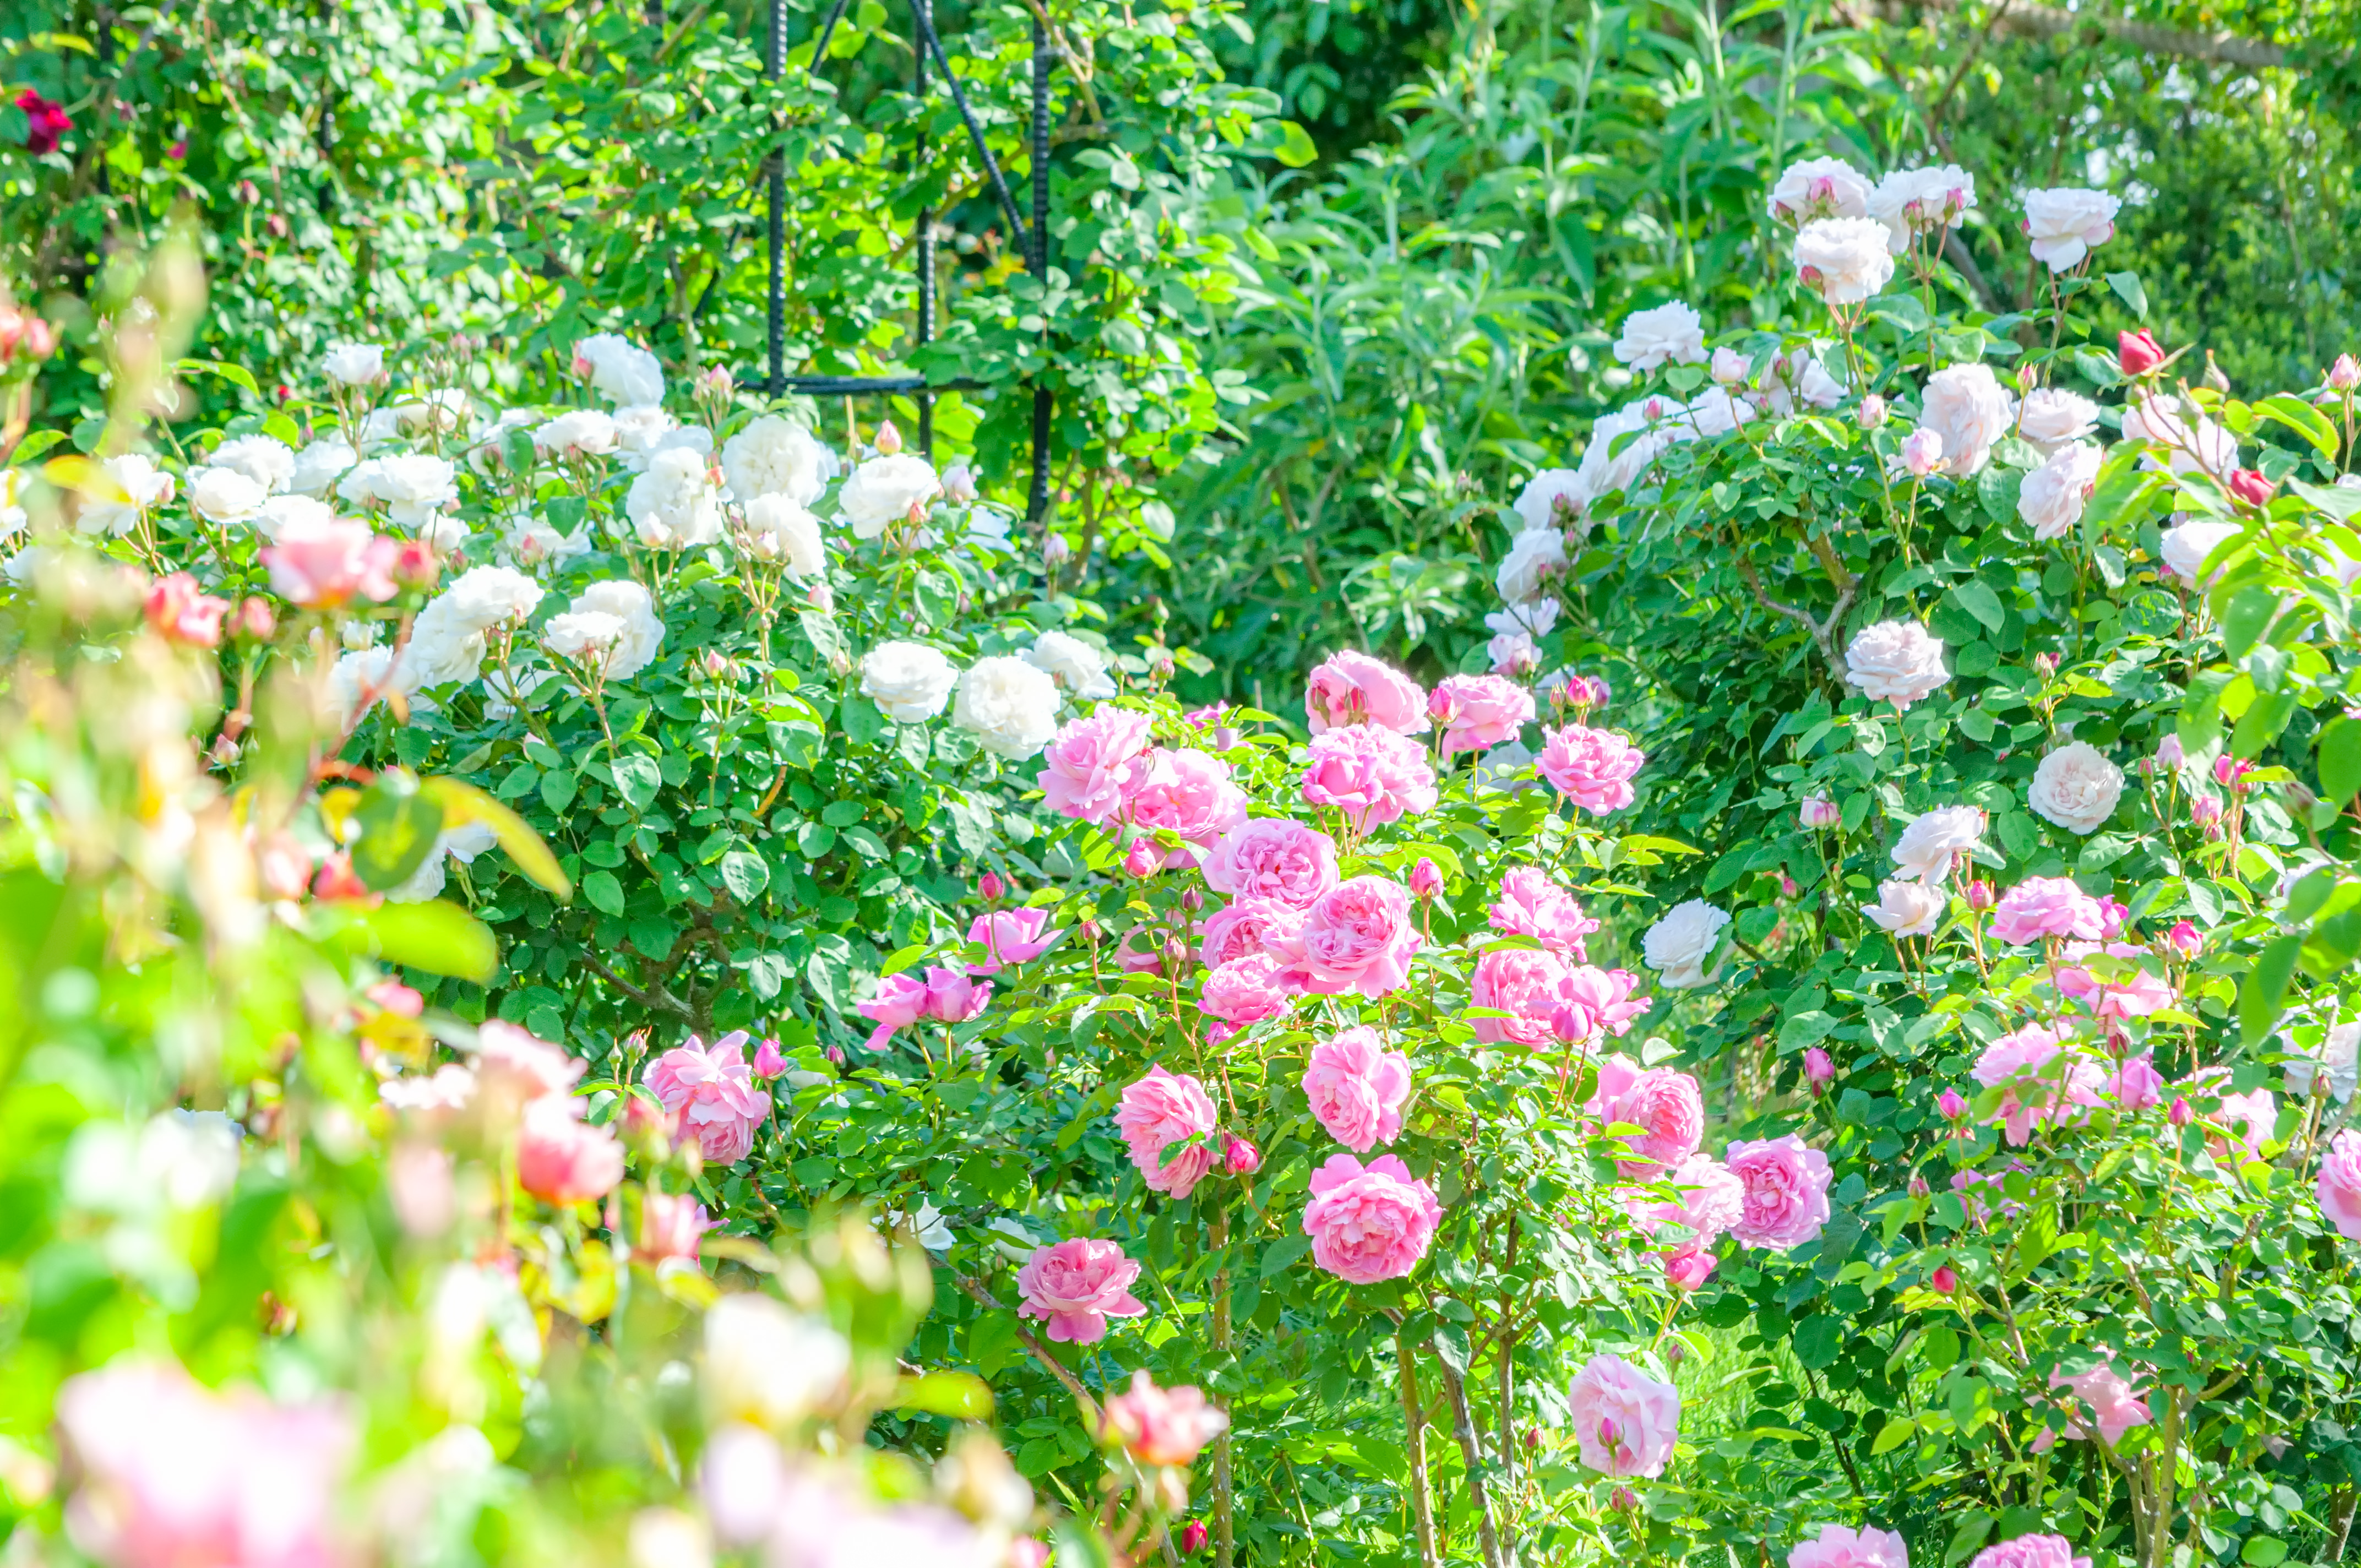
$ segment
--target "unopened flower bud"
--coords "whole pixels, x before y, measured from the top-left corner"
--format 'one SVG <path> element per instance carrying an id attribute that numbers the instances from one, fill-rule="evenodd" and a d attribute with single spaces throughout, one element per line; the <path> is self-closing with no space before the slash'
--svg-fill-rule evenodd
<path id="1" fill-rule="evenodd" d="M 2349 391 L 2361 385 L 2361 363 L 2350 352 L 2339 356 L 2328 371 L 2325 379 L 2327 387 L 2333 390 Z"/>
<path id="2" fill-rule="evenodd" d="M 1931 1189 L 1923 1173 L 1914 1171 L 1909 1179 L 1906 1190 L 1912 1198 L 1925 1198 L 1930 1195 Z"/>
<path id="3" fill-rule="evenodd" d="M 2035 670 L 2045 681 L 2056 674 L 2059 663 L 2058 656 L 2053 652 L 2045 652 L 2036 654 L 2032 662 Z"/>
<path id="4" fill-rule="evenodd" d="M 1725 388 L 1733 388 L 1745 383 L 1750 361 L 1733 348 L 1723 346 L 1715 349 L 1710 361 L 1710 372 L 1714 381 Z"/>
<path id="5" fill-rule="evenodd" d="M 976 884 L 976 893 L 987 904 L 998 902 L 1005 894 L 1006 884 L 996 872 L 986 871 L 979 879 Z"/>
<path id="6" fill-rule="evenodd" d="M 1929 1277 L 1929 1286 L 1937 1292 L 1948 1295 L 1954 1292 L 1958 1286 L 1958 1279 L 1955 1272 L 1950 1266 L 1946 1264 L 1936 1266 Z"/>
<path id="7" fill-rule="evenodd" d="M 1541 1444 L 1541 1434 L 1537 1427 L 1529 1425 L 1521 1434 L 1522 1444 L 1529 1453 L 1538 1451 Z"/>
<path id="8" fill-rule="evenodd" d="M 267 641 L 276 634 L 275 614 L 269 601 L 258 597 L 247 597 L 240 606 L 236 625 L 236 634 L 255 641 Z"/>
<path id="9" fill-rule="evenodd" d="M 1807 797 L 1801 803 L 1798 815 L 1801 825 L 1807 828 L 1817 829 L 1836 826 L 1840 820 L 1840 812 L 1837 804 L 1827 796 L 1815 795 Z"/>
<path id="10" fill-rule="evenodd" d="M 397 582 L 409 586 L 431 588 L 440 577 L 440 563 L 431 543 L 419 538 L 402 542 L 391 567 L 391 575 Z"/>
<path id="11" fill-rule="evenodd" d="M 815 581 L 808 588 L 806 597 L 807 607 L 822 614 L 832 614 L 834 608 L 833 595 L 826 581 Z"/>
<path id="12" fill-rule="evenodd" d="M 1152 842 L 1145 838 L 1137 838 L 1133 841 L 1122 863 L 1126 872 L 1137 878 L 1146 878 L 1161 867 L 1162 856 Z"/>
<path id="13" fill-rule="evenodd" d="M 1635 1493 L 1627 1486 L 1618 1486 L 1610 1496 L 1609 1506 L 1612 1510 L 1621 1513 L 1636 1512 L 1641 1507 L 1640 1500 Z"/>
<path id="14" fill-rule="evenodd" d="M 1202 912 L 1205 902 L 1203 894 L 1199 889 L 1192 886 L 1184 890 L 1180 900 L 1183 909 L 1191 914 Z"/>
<path id="15" fill-rule="evenodd" d="M 1792 877 L 1783 872 L 1781 876 L 1782 895 L 1793 899 L 1799 892 L 1799 886 Z"/>
<path id="16" fill-rule="evenodd" d="M 727 656 L 715 650 L 707 650 L 701 656 L 700 663 L 708 677 L 718 682 L 734 678 L 737 673 L 737 666 Z"/>
<path id="17" fill-rule="evenodd" d="M 1085 916 L 1078 922 L 1076 929 L 1079 937 L 1084 943 L 1095 947 L 1103 938 L 1103 929 L 1094 919 Z"/>
<path id="18" fill-rule="evenodd" d="M 967 465 L 959 463 L 942 472 L 940 479 L 945 498 L 955 504 L 966 504 L 973 502 L 977 499 L 979 491 L 972 469 Z"/>
<path id="19" fill-rule="evenodd" d="M 873 444 L 876 451 L 882 455 L 890 455 L 898 454 L 902 450 L 903 441 L 897 428 L 891 420 L 881 422 L 876 432 Z"/>
<path id="20" fill-rule="evenodd" d="M 1444 884 L 1442 873 L 1430 858 L 1421 857 L 1412 868 L 1409 883 L 1411 893 L 1421 900 L 1430 900 L 1438 896 L 1444 892 Z"/>
<path id="21" fill-rule="evenodd" d="M 2268 507 L 2276 490 L 2276 485 L 2257 469 L 2243 468 L 2233 471 L 2226 487 L 2234 497 L 2257 508 Z"/>
<path id="22" fill-rule="evenodd" d="M 1940 433 L 1926 426 L 1912 431 L 1902 444 L 1901 454 L 1903 467 L 1915 477 L 1925 478 L 1936 472 L 1942 464 L 1944 444 Z"/>
<path id="23" fill-rule="evenodd" d="M 786 1070 L 786 1063 L 775 1038 L 765 1038 L 758 1045 L 752 1065 L 752 1072 L 758 1078 L 774 1079 L 783 1075 Z"/>
<path id="24" fill-rule="evenodd" d="M 1208 1528 L 1202 1520 L 1191 1519 L 1184 1527 L 1179 1535 L 1179 1548 L 1182 1556 L 1192 1556 L 1204 1546 L 1209 1535 Z"/>
<path id="25" fill-rule="evenodd" d="M 1831 1058 L 1823 1048 L 1817 1047 L 1807 1047 L 1804 1055 L 1804 1071 L 1806 1081 L 1817 1095 L 1836 1077 L 1836 1069 Z"/>
<path id="26" fill-rule="evenodd" d="M 1051 568 L 1056 568 L 1069 560 L 1072 554 L 1071 549 L 1062 534 L 1054 532 L 1046 533 L 1042 545 L 1042 554 L 1045 565 Z"/>
<path id="27" fill-rule="evenodd" d="M 1163 958 L 1166 973 L 1176 975 L 1185 972 L 1193 957 L 1190 943 L 1178 936 L 1168 939 L 1163 948 Z"/>
<path id="28" fill-rule="evenodd" d="M 2164 364 L 2167 356 L 2150 332 L 2143 329 L 2136 333 L 2119 332 L 2119 368 L 2125 377 L 2136 378 L 2152 373 Z"/>
<path id="29" fill-rule="evenodd" d="M 1888 411 L 1886 402 L 1881 395 L 1872 393 L 1865 396 L 1858 407 L 1856 416 L 1861 428 L 1866 431 L 1876 431 L 1886 422 Z"/>
<path id="30" fill-rule="evenodd" d="M 2203 944 L 2202 936 L 2191 921 L 2183 918 L 2175 924 L 2166 935 L 2165 941 L 2169 949 L 2184 959 L 2193 958 L 2202 950 Z"/>
<path id="31" fill-rule="evenodd" d="M 1988 880 L 1979 878 L 1970 882 L 1965 891 L 1966 899 L 1971 910 L 1982 913 L 1993 907 L 1997 900 L 1996 891 Z"/>
<path id="32" fill-rule="evenodd" d="M 1261 1157 L 1256 1146 L 1245 1138 L 1231 1135 L 1226 1136 L 1223 1153 L 1224 1169 L 1233 1175 L 1251 1175 L 1260 1168 Z"/>
<path id="33" fill-rule="evenodd" d="M 734 377 L 727 367 L 716 366 L 702 372 L 696 380 L 696 390 L 698 395 L 712 399 L 726 399 L 733 393 L 735 387 Z"/>
<path id="34" fill-rule="evenodd" d="M 2168 1113 L 2169 1120 L 2174 1127 L 2185 1127 L 2195 1118 L 2193 1111 L 2185 1097 L 2176 1097 Z"/>
<path id="35" fill-rule="evenodd" d="M 1967 1114 L 1969 1108 L 1968 1102 L 1953 1089 L 1947 1087 L 1938 1097 L 1938 1108 L 1946 1120 L 1953 1122 L 1960 1121 Z"/>

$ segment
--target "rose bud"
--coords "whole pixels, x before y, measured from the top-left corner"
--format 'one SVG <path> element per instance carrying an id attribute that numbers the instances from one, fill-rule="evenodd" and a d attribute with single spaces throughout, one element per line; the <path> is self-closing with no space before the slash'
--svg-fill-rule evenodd
<path id="1" fill-rule="evenodd" d="M 979 879 L 976 884 L 976 893 L 986 903 L 997 903 L 1006 893 L 1006 885 L 996 872 L 986 871 Z"/>
<path id="2" fill-rule="evenodd" d="M 2176 1097 L 2168 1113 L 2169 1119 L 2172 1125 L 2180 1127 L 2188 1125 L 2194 1119 L 2194 1113 L 2184 1097 Z"/>
<path id="3" fill-rule="evenodd" d="M 1802 827 L 1816 829 L 1835 826 L 1840 821 L 1840 812 L 1835 801 L 1821 795 L 1811 795 L 1801 803 L 1798 815 Z"/>
<path id="4" fill-rule="evenodd" d="M 1819 1093 L 1837 1074 L 1833 1060 L 1825 1050 L 1817 1047 L 1810 1047 L 1804 1053 L 1804 1074 L 1814 1093 Z"/>
<path id="5" fill-rule="evenodd" d="M 1441 872 L 1430 858 L 1421 857 L 1412 869 L 1409 882 L 1410 889 L 1414 896 L 1422 900 L 1430 900 L 1443 894 L 1444 884 Z"/>
<path id="6" fill-rule="evenodd" d="M 1183 1556 L 1192 1556 L 1205 1545 L 1209 1536 L 1208 1527 L 1201 1520 L 1191 1519 L 1183 1527 L 1179 1539 L 1179 1549 Z"/>
<path id="7" fill-rule="evenodd" d="M 1884 399 L 1880 395 L 1872 393 L 1864 397 L 1858 408 L 1856 416 L 1861 428 L 1866 431 L 1873 431 L 1883 426 L 1887 420 L 1887 406 Z"/>
<path id="8" fill-rule="evenodd" d="M 1965 1116 L 1969 1109 L 1968 1102 L 1953 1089 L 1946 1088 L 1938 1098 L 1938 1106 L 1942 1115 L 1949 1121 L 1958 1122 Z"/>
<path id="9" fill-rule="evenodd" d="M 1948 1265 L 1938 1265 L 1930 1277 L 1929 1285 L 1934 1290 L 1947 1295 L 1956 1291 L 1958 1280 L 1955 1271 Z"/>
<path id="10" fill-rule="evenodd" d="M 876 433 L 873 444 L 878 453 L 888 455 L 896 455 L 902 450 L 903 442 L 897 427 L 888 419 L 881 423 Z"/>
<path id="11" fill-rule="evenodd" d="M 1966 890 L 1966 899 L 1971 908 L 1978 912 L 1987 911 L 1995 905 L 1997 896 L 1992 883 L 1983 879 L 1977 879 L 1970 883 Z"/>
<path id="12" fill-rule="evenodd" d="M 1154 873 L 1162 865 L 1162 856 L 1152 842 L 1145 838 L 1137 838 L 1132 843 L 1122 863 L 1126 873 L 1137 878 L 1145 878 Z"/>
<path id="13" fill-rule="evenodd" d="M 1226 1136 L 1223 1153 L 1224 1169 L 1232 1174 L 1250 1175 L 1257 1171 L 1262 1159 L 1255 1144 L 1244 1138 L 1232 1135 Z"/>
<path id="14" fill-rule="evenodd" d="M 2352 353 L 2340 354 L 2325 376 L 2325 384 L 2331 390 L 2350 391 L 2361 384 L 2361 361 L 2357 361 Z"/>
<path id="15" fill-rule="evenodd" d="M 2143 329 L 2136 333 L 2119 332 L 2119 367 L 2125 376 L 2136 378 L 2153 373 L 2164 364 L 2167 356 L 2149 331 Z"/>
<path id="16" fill-rule="evenodd" d="M 2243 468 L 2233 471 L 2226 488 L 2234 497 L 2257 508 L 2268 507 L 2276 489 L 2274 483 L 2256 469 Z"/>

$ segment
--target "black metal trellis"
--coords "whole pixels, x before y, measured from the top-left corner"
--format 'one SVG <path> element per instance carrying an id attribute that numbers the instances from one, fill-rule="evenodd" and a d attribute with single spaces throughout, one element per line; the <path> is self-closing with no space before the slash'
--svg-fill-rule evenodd
<path id="1" fill-rule="evenodd" d="M 1026 223 L 932 23 L 932 0 L 910 0 L 915 38 L 914 90 L 922 104 L 928 93 L 930 57 L 951 97 L 1032 275 L 1046 283 L 1048 266 L 1048 188 L 1050 51 L 1047 32 L 1038 14 L 1032 21 L 1030 225 Z M 879 377 L 789 376 L 785 373 L 785 148 L 774 147 L 766 159 L 768 217 L 768 393 L 774 397 L 790 390 L 818 397 L 914 393 L 919 409 L 919 445 L 931 461 L 933 443 L 933 392 L 945 389 L 983 390 L 986 384 L 963 378 L 932 385 L 917 375 Z M 1032 393 L 1031 470 L 1027 496 L 1027 520 L 1038 524 L 1047 513 L 1053 393 L 1037 383 Z M 931 343 L 936 323 L 934 211 L 921 208 L 915 233 L 917 278 L 917 343 Z M 788 0 L 772 0 L 764 71 L 772 82 L 784 80 Z M 818 32 L 807 72 L 817 73 L 849 0 L 834 0 Z M 929 149 L 923 126 L 919 132 L 916 157 L 922 165 Z"/>

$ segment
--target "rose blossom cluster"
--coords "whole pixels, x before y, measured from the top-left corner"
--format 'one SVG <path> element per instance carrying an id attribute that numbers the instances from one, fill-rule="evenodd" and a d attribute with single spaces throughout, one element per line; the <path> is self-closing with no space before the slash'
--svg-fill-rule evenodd
<path id="1" fill-rule="evenodd" d="M 1066 933 L 1049 927 L 1048 910 L 1031 906 L 995 910 L 974 919 L 967 934 L 968 943 L 982 952 L 957 970 L 928 965 L 922 979 L 905 971 L 883 978 L 873 997 L 855 1004 L 855 1011 L 876 1025 L 863 1043 L 872 1051 L 885 1050 L 897 1032 L 928 1021 L 949 1025 L 970 1022 L 984 1013 L 994 990 L 989 978 L 1012 965 L 1027 962 L 1051 948 Z"/>
<path id="2" fill-rule="evenodd" d="M 695 1035 L 649 1063 L 642 1080 L 662 1103 L 681 1135 L 696 1138 L 704 1161 L 721 1166 L 735 1165 L 751 1154 L 755 1132 L 772 1111 L 769 1091 L 756 1084 L 743 1050 L 751 1036 L 744 1031 L 735 1031 L 714 1041 L 709 1047 Z"/>
<path id="3" fill-rule="evenodd" d="M 1634 1020 L 1653 1005 L 1649 998 L 1634 995 L 1639 978 L 1626 970 L 1605 970 L 1571 960 L 1549 948 L 1499 947 L 1481 954 L 1470 977 L 1470 1007 L 1484 1010 L 1469 1019 L 1477 1038 L 1487 1043 L 1510 1043 L 1538 1048 L 1556 1044 L 1579 1045 L 1626 1033 Z"/>
<path id="4" fill-rule="evenodd" d="M 1195 748 L 1151 746 L 1151 721 L 1147 715 L 1103 705 L 1091 715 L 1068 722 L 1048 744 L 1037 781 L 1051 811 L 1098 826 L 1115 826 L 1135 831 L 1134 844 L 1154 846 L 1143 852 L 1148 870 L 1190 866 L 1224 833 L 1246 821 L 1247 802 L 1228 763 Z"/>
<path id="5" fill-rule="evenodd" d="M 585 1121 L 587 1104 L 573 1090 L 590 1065 L 513 1025 L 489 1019 L 479 1029 L 471 1065 L 446 1065 L 433 1074 L 390 1079 L 379 1086 L 384 1103 L 421 1124 L 434 1124 L 462 1113 L 474 1115 L 496 1139 L 514 1139 L 517 1181 L 527 1192 L 555 1204 L 574 1204 L 603 1198 L 622 1181 L 625 1152 L 609 1129 Z M 431 1196 L 420 1199 L 425 1209 L 436 1206 Z"/>

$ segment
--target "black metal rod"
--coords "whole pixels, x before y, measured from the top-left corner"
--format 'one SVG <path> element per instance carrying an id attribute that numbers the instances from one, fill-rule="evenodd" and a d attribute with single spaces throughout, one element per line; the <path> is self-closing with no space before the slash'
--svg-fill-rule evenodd
<path id="1" fill-rule="evenodd" d="M 956 105 L 986 172 L 995 196 L 1010 224 L 1022 254 L 1030 255 L 1030 241 L 1025 224 L 1004 175 L 992 153 L 926 9 L 915 10 L 915 20 L 942 71 Z"/>
<path id="2" fill-rule="evenodd" d="M 935 327 L 935 256 L 932 207 L 922 204 L 917 215 L 917 343 L 922 347 L 931 342 Z M 915 50 L 914 86 L 919 115 L 914 162 L 915 172 L 920 180 L 926 179 L 928 145 L 927 131 L 928 58 L 923 46 Z M 917 395 L 920 452 L 930 465 L 934 456 L 933 400 L 931 393 L 923 390 Z M 929 14 L 932 0 L 912 0 L 914 15 Z"/>
<path id="3" fill-rule="evenodd" d="M 807 74 L 816 75 L 827 57 L 827 51 L 834 31 L 847 6 L 847 0 L 835 0 L 819 30 L 814 50 L 807 69 Z"/>
<path id="4" fill-rule="evenodd" d="M 783 129 L 774 115 L 772 128 L 774 140 L 767 159 L 768 234 L 767 333 L 768 364 L 767 393 L 774 398 L 785 390 L 785 202 L 784 148 L 779 140 Z M 775 83 L 784 79 L 788 0 L 772 0 L 765 66 L 766 78 Z"/>
<path id="5" fill-rule="evenodd" d="M 991 389 L 992 384 L 969 378 L 960 378 L 942 382 L 929 382 L 925 377 L 914 374 L 873 377 L 813 375 L 784 377 L 785 389 L 815 397 L 910 394 L 924 391 L 979 391 Z"/>
<path id="6" fill-rule="evenodd" d="M 1032 18 L 1032 104 L 1030 194 L 1032 200 L 1031 270 L 1047 293 L 1049 264 L 1049 49 L 1045 25 L 1038 10 Z M 1027 521 L 1038 525 L 1047 515 L 1053 405 L 1051 389 L 1037 381 L 1033 391 L 1031 472 L 1027 505 Z M 1045 326 L 1043 336 L 1046 346 L 1049 334 Z"/>

